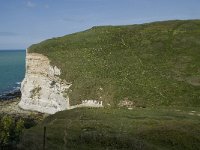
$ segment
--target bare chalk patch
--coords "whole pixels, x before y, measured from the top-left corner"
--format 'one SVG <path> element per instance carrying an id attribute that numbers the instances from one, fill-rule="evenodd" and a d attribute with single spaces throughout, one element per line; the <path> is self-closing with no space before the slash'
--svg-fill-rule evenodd
<path id="1" fill-rule="evenodd" d="M 176 112 L 180 112 L 182 110 L 175 110 Z"/>
<path id="2" fill-rule="evenodd" d="M 197 111 L 191 111 L 191 113 L 195 113 Z"/>
<path id="3" fill-rule="evenodd" d="M 190 115 L 194 115 L 194 113 L 190 112 L 191 113 L 187 113 Z"/>
<path id="4" fill-rule="evenodd" d="M 194 86 L 200 86 L 200 77 L 194 76 L 190 77 L 189 76 L 186 80 L 186 82 Z"/>

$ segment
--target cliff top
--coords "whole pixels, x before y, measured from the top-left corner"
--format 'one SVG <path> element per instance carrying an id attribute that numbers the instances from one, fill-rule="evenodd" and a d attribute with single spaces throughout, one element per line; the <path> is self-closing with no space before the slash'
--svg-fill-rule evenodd
<path id="1" fill-rule="evenodd" d="M 174 21 L 157 22 L 139 25 L 117 26 L 112 26 L 94 27 L 85 31 L 57 38 L 50 39 L 31 46 L 28 50 L 29 53 L 35 52 L 40 53 L 46 56 L 50 59 L 51 63 L 61 69 L 61 78 L 72 84 L 71 89 L 69 93 L 70 101 L 75 104 L 86 99 L 92 99 L 103 100 L 105 104 L 117 105 L 122 101 L 131 101 L 134 106 L 153 106 L 158 105 L 173 106 L 177 105 L 182 106 L 200 106 L 199 96 L 200 98 L 200 20 L 184 20 L 182 21 L 176 20 Z"/>

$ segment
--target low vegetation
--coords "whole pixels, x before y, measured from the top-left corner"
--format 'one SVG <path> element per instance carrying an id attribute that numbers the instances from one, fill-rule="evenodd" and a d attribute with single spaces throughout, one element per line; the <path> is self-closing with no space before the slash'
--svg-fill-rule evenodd
<path id="1" fill-rule="evenodd" d="M 0 121 L 0 147 L 4 149 L 13 147 L 17 143 L 19 142 L 19 137 L 21 133 L 24 128 L 24 121 L 22 119 L 16 120 L 15 121 L 12 117 L 5 115 L 7 116 L 3 116 Z"/>
<path id="2" fill-rule="evenodd" d="M 58 38 L 54 38 L 31 46 L 28 50 L 29 53 L 35 52 L 45 54 L 51 61 L 52 65 L 58 66 L 62 70 L 61 78 L 72 84 L 69 92 L 70 102 L 76 104 L 85 99 L 91 99 L 102 100 L 105 105 L 110 105 L 115 106 L 125 99 L 132 101 L 137 105 L 143 105 L 150 106 L 154 105 L 159 106 L 200 106 L 200 41 L 200 20 L 186 20 L 184 21 L 172 21 L 158 22 L 140 25 L 118 26 L 110 26 L 94 27 L 88 30 Z"/>
<path id="3" fill-rule="evenodd" d="M 0 113 L 0 150 L 6 150 L 17 149 L 17 144 L 19 143 L 22 132 L 24 129 L 28 129 L 36 125 L 41 121 L 42 115 L 31 115 L 27 116 L 10 114 L 11 115 Z"/>
<path id="4" fill-rule="evenodd" d="M 39 97 L 40 95 L 39 91 L 40 92 L 41 91 L 41 87 L 37 86 L 39 87 L 37 87 L 31 90 L 31 97 L 32 99 L 37 96 Z"/>
<path id="5" fill-rule="evenodd" d="M 158 150 L 200 150 L 200 109 L 194 108 L 142 108 L 137 108 L 130 110 L 124 108 L 116 109 L 109 109 L 101 108 L 97 109 L 81 108 L 77 109 L 60 112 L 46 118 L 43 123 L 24 132 L 19 148 L 19 149 L 26 150 L 27 146 L 31 150 L 35 150 L 42 149 L 43 145 L 43 128 L 45 125 L 47 129 L 46 136 L 46 149 L 50 150 L 61 149 L 74 149 L 81 150 L 110 149 L 117 150 L 115 149 Z"/>

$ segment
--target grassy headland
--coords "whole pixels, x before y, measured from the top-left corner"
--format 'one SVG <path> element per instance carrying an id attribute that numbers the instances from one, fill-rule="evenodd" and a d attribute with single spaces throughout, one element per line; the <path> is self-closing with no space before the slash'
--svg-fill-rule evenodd
<path id="1" fill-rule="evenodd" d="M 200 150 L 200 47 L 200 20 L 187 20 L 185 21 L 174 21 L 158 22 L 140 25 L 92 27 L 92 29 L 58 38 L 51 39 L 32 46 L 28 49 L 29 53 L 35 52 L 45 54 L 51 61 L 52 65 L 58 66 L 62 70 L 61 78 L 72 84 L 72 86 L 68 92 L 70 99 L 70 103 L 75 104 L 85 99 L 92 99 L 103 100 L 105 107 L 109 104 L 113 107 L 95 109 L 81 108 L 60 112 L 46 118 L 42 123 L 37 126 L 27 130 L 23 133 L 21 141 L 18 148 L 23 149 L 37 150 L 42 148 L 43 134 L 43 127 L 47 126 L 46 147 L 47 150 L 60 149 L 127 149 L 150 150 Z M 133 102 L 135 108 L 120 108 L 114 107 L 124 100 Z"/>
<path id="2" fill-rule="evenodd" d="M 29 53 L 33 52 L 45 54 L 51 61 L 52 65 L 58 66 L 62 70 L 61 78 L 72 84 L 69 93 L 70 99 L 70 103 L 76 104 L 85 99 L 92 99 L 103 100 L 105 105 L 110 104 L 114 106 L 124 99 L 132 101 L 137 105 L 153 106 L 200 106 L 200 41 L 200 20 L 187 20 L 185 21 L 174 21 L 158 22 L 140 25 L 118 26 L 112 26 L 94 27 L 88 30 L 58 38 L 54 38 L 31 46 L 28 50 Z"/>

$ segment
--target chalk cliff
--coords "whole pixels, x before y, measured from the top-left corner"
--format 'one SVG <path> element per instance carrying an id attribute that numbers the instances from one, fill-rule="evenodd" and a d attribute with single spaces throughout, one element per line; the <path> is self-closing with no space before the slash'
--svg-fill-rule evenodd
<path id="1" fill-rule="evenodd" d="M 64 81 L 59 78 L 59 76 L 61 73 L 59 69 L 55 66 L 51 66 L 50 63 L 49 59 L 45 56 L 41 54 L 33 53 L 27 53 L 26 58 L 26 74 L 21 86 L 22 97 L 19 106 L 24 109 L 28 110 L 32 110 L 47 113 L 52 114 L 58 111 L 64 110 L 69 108 L 69 99 L 65 93 L 66 93 L 70 86 L 70 84 L 68 84 Z"/>
<path id="2" fill-rule="evenodd" d="M 99 102 L 95 100 L 86 100 L 82 101 L 82 104 L 79 104 L 74 106 L 70 106 L 69 99 L 67 92 L 69 89 L 71 85 L 64 80 L 61 80 L 59 77 L 61 73 L 60 69 L 59 69 L 55 66 L 51 66 L 50 63 L 49 59 L 45 56 L 41 54 L 35 53 L 27 53 L 26 56 L 26 72 L 25 77 L 21 85 L 21 90 L 22 96 L 19 105 L 22 109 L 36 111 L 44 113 L 53 114 L 59 111 L 76 108 L 79 107 L 103 107 L 102 101 L 100 102 Z"/>

